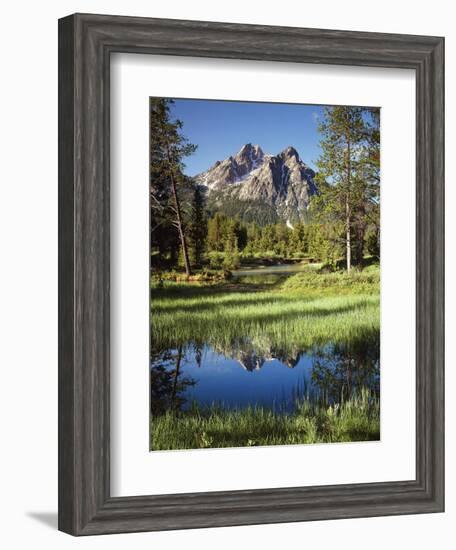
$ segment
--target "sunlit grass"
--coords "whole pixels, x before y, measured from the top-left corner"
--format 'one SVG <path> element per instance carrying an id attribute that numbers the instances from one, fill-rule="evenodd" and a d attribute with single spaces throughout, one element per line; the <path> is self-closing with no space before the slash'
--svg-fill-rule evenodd
<path id="1" fill-rule="evenodd" d="M 380 322 L 379 307 L 380 306 L 378 270 L 347 275 L 342 273 L 318 274 L 312 272 L 300 273 L 287 279 L 281 284 L 270 288 L 245 285 L 235 285 L 201 286 L 189 284 L 166 284 L 164 288 L 152 290 L 151 333 L 152 345 L 158 349 L 172 347 L 178 344 L 192 342 L 226 347 L 241 339 L 266 339 L 285 349 L 295 346 L 307 347 L 328 343 L 346 342 L 365 338 L 379 331 Z"/>

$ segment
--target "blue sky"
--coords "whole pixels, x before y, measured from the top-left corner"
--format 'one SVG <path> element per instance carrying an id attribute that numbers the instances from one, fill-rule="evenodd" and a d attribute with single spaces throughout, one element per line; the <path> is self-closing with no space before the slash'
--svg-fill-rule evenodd
<path id="1" fill-rule="evenodd" d="M 320 153 L 319 143 L 320 137 L 317 130 L 318 120 L 322 116 L 323 106 L 307 105 L 186 99 L 176 99 L 171 111 L 173 118 L 179 118 L 183 123 L 183 133 L 191 143 L 198 145 L 197 151 L 185 160 L 187 175 L 192 176 L 206 170 L 218 160 L 222 160 L 237 153 L 245 143 L 259 144 L 265 153 L 276 154 L 291 145 L 296 149 L 305 163 L 314 168 Z"/>

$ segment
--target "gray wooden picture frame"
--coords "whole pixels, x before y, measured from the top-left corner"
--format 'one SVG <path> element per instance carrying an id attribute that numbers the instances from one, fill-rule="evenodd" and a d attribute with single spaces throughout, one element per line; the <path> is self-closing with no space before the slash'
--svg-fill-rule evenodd
<path id="1" fill-rule="evenodd" d="M 59 530 L 76 535 L 146 531 L 437 512 L 444 511 L 444 38 L 386 34 L 110 16 L 77 14 L 59 20 L 59 516 Z M 110 492 L 110 206 L 110 54 L 114 52 L 147 53 L 170 55 L 380 67 L 408 68 L 416 71 L 416 471 L 416 479 L 390 482 L 112 498 Z"/>

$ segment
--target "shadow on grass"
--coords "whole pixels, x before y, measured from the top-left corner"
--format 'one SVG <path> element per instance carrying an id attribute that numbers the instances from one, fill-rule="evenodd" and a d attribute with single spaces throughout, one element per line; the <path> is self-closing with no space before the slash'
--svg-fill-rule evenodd
<path id="1" fill-rule="evenodd" d="M 226 307 L 233 308 L 251 305 L 259 305 L 265 303 L 276 303 L 289 301 L 290 297 L 277 295 L 278 296 L 261 296 L 261 293 L 249 299 L 235 298 L 232 293 L 227 293 L 227 299 L 223 301 L 211 302 L 209 299 L 215 295 L 204 296 L 205 301 L 187 305 L 175 305 L 157 306 L 153 304 L 153 299 L 151 305 L 151 311 L 167 313 L 171 313 L 175 311 L 180 312 L 189 312 L 211 310 Z M 316 298 L 310 298 L 309 302 L 314 301 Z M 233 300 L 229 297 L 233 295 Z M 192 296 L 192 298 L 196 298 L 196 296 Z"/>
<path id="2" fill-rule="evenodd" d="M 248 318 L 238 317 L 236 319 L 241 330 L 249 326 L 256 325 L 274 324 L 278 322 L 287 323 L 291 323 L 300 319 L 314 319 L 312 320 L 322 319 L 336 315 L 346 314 L 359 312 L 373 308 L 372 304 L 364 302 L 338 306 L 324 307 L 320 307 L 310 310 L 303 309 L 302 311 L 274 312 L 273 311 L 254 314 L 250 314 Z M 217 317 L 215 316 L 204 319 L 203 322 L 213 327 L 216 325 L 225 325 L 232 320 L 225 310 L 223 312 L 223 305 L 219 305 L 209 308 L 215 310 L 220 309 L 224 314 Z M 239 303 L 239 307 L 246 304 Z M 151 328 L 154 324 L 152 319 Z M 233 313 L 239 315 L 238 311 Z"/>

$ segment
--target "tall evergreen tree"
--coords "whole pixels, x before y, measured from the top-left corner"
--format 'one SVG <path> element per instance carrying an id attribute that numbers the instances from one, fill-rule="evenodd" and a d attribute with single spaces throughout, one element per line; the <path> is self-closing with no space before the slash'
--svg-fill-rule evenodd
<path id="1" fill-rule="evenodd" d="M 366 210 L 371 192 L 371 179 L 374 155 L 371 141 L 374 137 L 367 120 L 370 116 L 374 120 L 369 109 L 346 106 L 326 107 L 324 119 L 319 128 L 322 138 L 321 143 L 322 153 L 318 163 L 321 196 L 319 200 L 314 201 L 314 215 L 316 220 L 333 225 L 334 245 L 340 244 L 339 239 L 343 238 L 343 245 L 346 261 L 346 270 L 350 271 L 353 259 L 360 261 L 363 253 L 365 228 Z"/>
<path id="2" fill-rule="evenodd" d="M 224 230 L 224 226 L 226 218 L 224 215 L 217 211 L 214 216 L 209 220 L 208 225 L 208 231 L 207 242 L 209 250 L 214 251 L 222 251 L 224 245 L 223 240 Z"/>
<path id="3" fill-rule="evenodd" d="M 158 98 L 150 98 L 150 198 L 152 226 L 151 232 L 158 231 L 161 226 L 172 226 L 176 228 L 179 238 L 187 276 L 191 274 L 191 270 L 188 251 L 186 234 L 178 188 L 184 186 L 187 181 L 183 174 L 183 158 L 193 153 L 197 147 L 188 142 L 182 134 L 182 122 L 178 120 L 171 120 L 170 109 L 173 100 Z"/>
<path id="4" fill-rule="evenodd" d="M 193 197 L 191 210 L 190 233 L 190 244 L 192 259 L 196 265 L 201 265 L 205 248 L 207 233 L 207 221 L 204 206 L 204 196 L 199 186 L 195 186 L 193 193 Z"/>
<path id="5" fill-rule="evenodd" d="M 365 213 L 365 219 L 367 224 L 366 239 L 365 237 L 367 252 L 375 256 L 379 257 L 380 253 L 380 110 L 376 108 L 369 109 L 370 115 L 370 119 L 367 124 L 367 141 L 368 145 L 364 159 L 364 165 L 365 179 L 367 187 L 366 193 L 367 197 L 367 201 Z"/>

